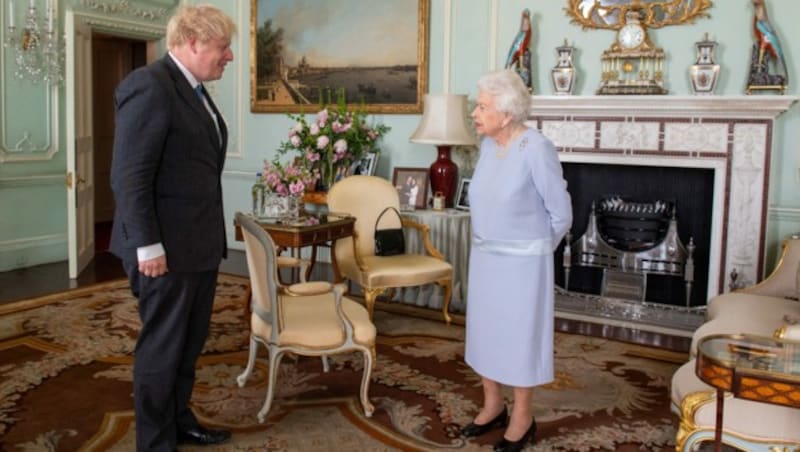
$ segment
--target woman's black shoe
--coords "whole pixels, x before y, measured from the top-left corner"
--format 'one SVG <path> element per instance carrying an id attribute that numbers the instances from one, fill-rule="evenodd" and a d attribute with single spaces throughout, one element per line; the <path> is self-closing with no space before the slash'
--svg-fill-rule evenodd
<path id="1" fill-rule="evenodd" d="M 502 440 L 495 444 L 494 449 L 495 452 L 521 452 L 528 442 L 533 440 L 537 429 L 537 425 L 535 419 L 532 419 L 532 424 L 522 437 L 516 441 L 512 441 L 508 440 L 504 437 Z"/>
<path id="2" fill-rule="evenodd" d="M 495 417 L 495 418 L 484 424 L 477 424 L 473 422 L 470 423 L 461 429 L 462 436 L 467 437 L 473 437 L 480 436 L 492 430 L 506 426 L 508 421 L 508 414 L 507 409 L 504 405 L 502 412 Z"/>

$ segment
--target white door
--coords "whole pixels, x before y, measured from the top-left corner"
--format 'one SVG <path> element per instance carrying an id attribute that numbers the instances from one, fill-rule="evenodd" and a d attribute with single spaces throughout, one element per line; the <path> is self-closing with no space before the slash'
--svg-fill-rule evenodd
<path id="1" fill-rule="evenodd" d="M 73 280 L 93 258 L 95 245 L 94 228 L 94 191 L 92 111 L 91 28 L 74 15 L 72 11 L 67 11 L 65 18 L 66 38 L 66 113 L 67 157 L 67 204 L 68 226 L 69 276 Z"/>

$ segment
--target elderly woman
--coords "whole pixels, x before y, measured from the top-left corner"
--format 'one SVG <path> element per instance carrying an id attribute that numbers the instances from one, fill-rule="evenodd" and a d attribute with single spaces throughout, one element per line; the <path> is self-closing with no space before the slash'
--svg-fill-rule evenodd
<path id="1" fill-rule="evenodd" d="M 473 421 L 462 429 L 464 437 L 473 437 L 507 426 L 502 440 L 495 445 L 495 451 L 519 451 L 535 437 L 536 423 L 532 415 L 533 387 L 553 381 L 554 299 L 554 271 L 553 252 L 571 225 L 572 217 L 571 202 L 554 145 L 537 131 L 524 125 L 531 98 L 519 75 L 509 69 L 485 74 L 478 82 L 479 93 L 476 107 L 472 114 L 477 132 L 482 136 L 479 159 L 468 192 L 473 233 L 469 272 L 469 296 L 467 305 L 465 361 L 481 376 L 484 399 L 482 408 Z M 503 396 L 502 385 L 512 386 L 514 399 L 510 420 Z"/>

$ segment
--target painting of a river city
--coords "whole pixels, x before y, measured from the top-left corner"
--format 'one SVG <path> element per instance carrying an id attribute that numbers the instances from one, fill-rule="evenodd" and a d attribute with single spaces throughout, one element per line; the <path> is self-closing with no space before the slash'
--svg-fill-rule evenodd
<path id="1" fill-rule="evenodd" d="M 361 106 L 366 112 L 395 113 L 421 112 L 422 97 L 427 87 L 427 28 L 429 0 L 371 0 L 367 2 L 352 0 L 251 0 L 251 110 L 255 112 L 311 112 L 324 103 L 338 101 L 329 93 L 344 93 L 346 103 Z"/>

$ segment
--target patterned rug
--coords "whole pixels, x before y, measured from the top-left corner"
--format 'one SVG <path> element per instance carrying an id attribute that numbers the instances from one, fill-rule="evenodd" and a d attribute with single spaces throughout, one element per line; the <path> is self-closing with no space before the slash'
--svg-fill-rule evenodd
<path id="1" fill-rule="evenodd" d="M 377 408 L 372 418 L 365 418 L 357 397 L 362 363 L 358 355 L 331 356 L 331 372 L 323 373 L 319 358 L 284 358 L 279 374 L 276 399 L 264 425 L 255 419 L 265 397 L 266 361 L 260 360 L 254 376 L 243 389 L 234 382 L 246 363 L 248 330 L 243 299 L 247 288 L 245 279 L 221 274 L 209 340 L 200 361 L 192 404 L 202 423 L 233 430 L 232 442 L 214 450 L 348 451 L 435 450 L 478 450 L 501 439 L 502 430 L 469 441 L 459 437 L 459 426 L 470 421 L 479 408 L 481 393 L 479 379 L 463 362 L 463 327 L 378 311 L 375 319 L 379 334 L 376 364 L 369 395 Z M 139 323 L 135 303 L 124 280 L 0 306 L 0 450 L 135 450 L 132 403 L 132 352 Z M 603 339 L 558 333 L 556 337 L 556 382 L 535 389 L 534 401 L 539 430 L 536 443 L 529 450 L 554 451 L 633 450 L 673 451 L 677 419 L 669 410 L 669 380 L 685 355 Z"/>

